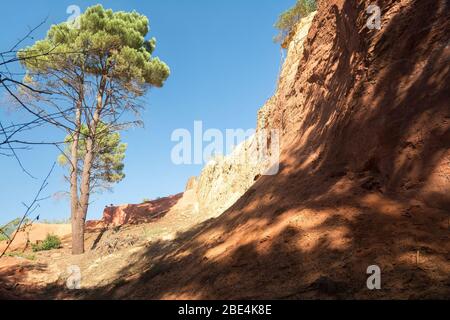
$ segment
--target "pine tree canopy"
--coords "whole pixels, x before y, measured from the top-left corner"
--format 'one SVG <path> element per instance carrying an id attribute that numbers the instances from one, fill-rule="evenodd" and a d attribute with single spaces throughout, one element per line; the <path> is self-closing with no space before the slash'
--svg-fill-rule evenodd
<path id="1" fill-rule="evenodd" d="M 122 81 L 124 86 L 128 83 L 161 87 L 170 74 L 169 67 L 158 58 L 152 56 L 157 43 L 154 38 L 149 40 L 145 39 L 149 31 L 149 21 L 147 17 L 136 12 L 114 12 L 109 9 L 104 9 L 100 4 L 89 8 L 78 18 L 77 27 L 67 21 L 51 27 L 45 39 L 38 41 L 32 46 L 20 51 L 18 55 L 25 67 L 30 71 L 36 73 L 45 73 L 54 70 L 61 70 L 68 67 L 73 68 L 77 67 L 84 72 L 93 75 L 104 75 Z"/>

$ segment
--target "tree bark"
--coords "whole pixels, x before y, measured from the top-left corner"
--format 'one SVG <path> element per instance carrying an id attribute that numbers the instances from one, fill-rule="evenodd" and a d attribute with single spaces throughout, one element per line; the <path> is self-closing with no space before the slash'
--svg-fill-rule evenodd
<path id="1" fill-rule="evenodd" d="M 82 214 L 80 209 L 78 211 L 73 219 L 72 217 L 72 254 L 75 255 L 79 255 L 84 254 L 85 250 L 84 245 L 84 235 L 85 223 L 85 219 L 82 218 Z"/>
<path id="2" fill-rule="evenodd" d="M 72 254 L 76 255 L 84 253 L 83 243 L 84 241 L 84 228 L 80 231 L 80 219 L 78 218 L 80 205 L 79 206 L 78 187 L 78 149 L 81 126 L 81 106 L 82 102 L 80 98 L 80 100 L 77 104 L 76 117 L 75 121 L 76 125 L 76 131 L 73 135 L 73 139 L 71 149 L 71 157 L 70 162 L 71 162 L 70 185 L 71 207 L 71 214 L 72 236 Z"/>
<path id="3" fill-rule="evenodd" d="M 88 137 L 86 140 L 86 147 L 87 151 L 84 160 L 84 164 L 82 174 L 80 190 L 80 205 L 79 209 L 77 213 L 76 221 L 77 235 L 76 239 L 77 243 L 76 246 L 77 252 L 73 254 L 84 254 L 84 228 L 87 215 L 88 211 L 90 195 L 90 186 L 91 172 L 94 156 L 94 143 L 92 138 Z"/>
<path id="4" fill-rule="evenodd" d="M 99 90 L 97 96 L 97 102 L 96 109 L 93 116 L 92 121 L 88 124 L 89 134 L 86 138 L 86 152 L 83 163 L 83 168 L 81 178 L 79 205 L 76 216 L 72 225 L 75 231 L 72 235 L 73 239 L 72 250 L 74 255 L 82 254 L 85 252 L 84 243 L 84 231 L 86 219 L 88 211 L 90 195 L 91 172 L 95 156 L 95 146 L 97 126 L 100 120 L 100 117 L 103 106 L 103 97 L 106 85 L 106 76 L 104 75 L 101 80 Z"/>

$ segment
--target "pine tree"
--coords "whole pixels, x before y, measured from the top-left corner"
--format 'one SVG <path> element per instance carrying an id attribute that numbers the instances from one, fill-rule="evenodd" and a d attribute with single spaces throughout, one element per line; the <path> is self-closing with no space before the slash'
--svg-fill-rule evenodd
<path id="1" fill-rule="evenodd" d="M 87 9 L 79 18 L 76 24 L 66 22 L 52 26 L 45 39 L 38 41 L 32 46 L 20 51 L 18 56 L 27 71 L 24 81 L 34 89 L 21 88 L 22 96 L 35 112 L 57 128 L 64 130 L 69 137 L 65 142 L 69 142 L 69 150 L 65 152 L 70 173 L 69 177 L 71 202 L 72 240 L 72 254 L 84 254 L 84 227 L 91 194 L 98 167 L 107 164 L 108 170 L 103 167 L 104 181 L 116 182 L 122 179 L 120 166 L 115 168 L 113 162 L 122 163 L 120 149 L 115 155 L 120 159 L 110 159 L 108 153 L 104 149 L 105 135 L 100 132 L 107 131 L 106 139 L 116 139 L 115 133 L 132 125 L 140 124 L 139 120 L 122 121 L 124 114 L 138 115 L 141 106 L 138 101 L 150 87 L 162 87 L 170 73 L 168 66 L 158 58 L 152 56 L 156 46 L 156 39 L 145 40 L 149 30 L 149 20 L 136 12 L 116 12 L 104 9 L 100 4 Z"/>

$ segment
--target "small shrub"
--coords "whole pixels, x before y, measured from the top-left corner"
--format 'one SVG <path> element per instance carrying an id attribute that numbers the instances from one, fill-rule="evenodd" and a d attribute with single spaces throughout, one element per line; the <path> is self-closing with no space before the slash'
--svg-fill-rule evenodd
<path id="1" fill-rule="evenodd" d="M 46 239 L 45 240 L 38 244 L 33 244 L 32 247 L 33 252 L 46 251 L 55 249 L 59 249 L 61 246 L 61 241 L 59 237 L 55 235 L 47 235 Z"/>
<path id="2" fill-rule="evenodd" d="M 315 0 L 297 0 L 297 3 L 291 8 L 280 15 L 277 22 L 276 21 L 275 28 L 279 29 L 279 34 L 275 37 L 275 41 L 282 44 L 283 47 L 287 47 L 288 42 L 291 37 L 295 27 L 302 18 L 307 16 L 311 13 L 317 10 L 317 5 Z"/>

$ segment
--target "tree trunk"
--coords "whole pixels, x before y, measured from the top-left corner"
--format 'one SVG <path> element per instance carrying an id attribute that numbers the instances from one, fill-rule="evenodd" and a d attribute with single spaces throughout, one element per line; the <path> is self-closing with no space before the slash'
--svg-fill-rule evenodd
<path id="1" fill-rule="evenodd" d="M 89 130 L 89 136 L 85 138 L 86 140 L 86 153 L 84 158 L 81 179 L 79 206 L 77 213 L 72 225 L 74 231 L 72 235 L 73 239 L 72 244 L 72 248 L 73 254 L 83 254 L 85 250 L 84 247 L 84 233 L 85 223 L 88 211 L 91 185 L 91 172 L 95 156 L 95 146 L 97 126 L 100 120 L 100 116 L 103 105 L 103 96 L 106 84 L 106 76 L 102 76 L 99 91 L 97 95 L 97 105 L 91 122 L 88 126 Z"/>
<path id="2" fill-rule="evenodd" d="M 85 250 L 84 245 L 84 235 L 85 223 L 85 219 L 82 218 L 82 213 L 79 209 L 74 218 L 72 218 L 72 254 L 75 255 L 79 255 L 84 254 Z"/>
<path id="3" fill-rule="evenodd" d="M 84 165 L 82 175 L 80 190 L 80 207 L 77 213 L 75 225 L 77 228 L 77 236 L 73 238 L 76 242 L 76 247 L 78 250 L 76 254 L 80 254 L 84 253 L 84 228 L 87 215 L 88 211 L 90 195 L 90 189 L 91 171 L 94 158 L 94 143 L 91 137 L 88 137 L 86 141 L 86 154 L 84 160 Z"/>
<path id="4" fill-rule="evenodd" d="M 78 219 L 80 206 L 78 192 L 78 149 L 81 126 L 81 106 L 82 102 L 81 98 L 77 105 L 76 116 L 75 122 L 77 127 L 72 139 L 71 156 L 70 163 L 71 161 L 70 184 L 71 210 L 72 238 L 72 254 L 76 255 L 84 253 L 84 227 L 80 232 L 80 220 Z"/>

